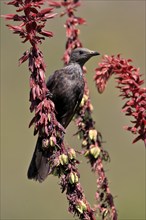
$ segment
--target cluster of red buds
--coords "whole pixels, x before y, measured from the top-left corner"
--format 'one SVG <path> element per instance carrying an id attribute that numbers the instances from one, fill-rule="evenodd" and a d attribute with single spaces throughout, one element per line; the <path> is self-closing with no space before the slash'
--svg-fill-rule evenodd
<path id="1" fill-rule="evenodd" d="M 8 5 L 12 5 L 18 8 L 16 11 L 21 13 L 21 15 L 17 14 L 10 14 L 2 16 L 7 19 L 21 22 L 18 26 L 11 25 L 7 25 L 9 29 L 13 31 L 14 34 L 18 34 L 23 40 L 22 42 L 30 41 L 31 46 L 30 50 L 25 52 L 19 60 L 19 64 L 21 64 L 27 60 L 28 60 L 28 66 L 31 73 L 30 78 L 30 100 L 31 104 L 30 109 L 31 112 L 35 111 L 35 115 L 30 124 L 30 127 L 33 123 L 34 127 L 34 134 L 40 133 L 38 134 L 46 139 L 51 136 L 55 136 L 57 131 L 60 132 L 64 131 L 63 127 L 57 122 L 55 115 L 55 109 L 54 104 L 49 98 L 49 92 L 46 86 L 45 79 L 45 69 L 46 69 L 44 61 L 42 52 L 39 50 L 39 46 L 45 38 L 46 37 L 52 37 L 53 33 L 44 29 L 47 20 L 53 18 L 56 14 L 52 12 L 54 8 L 49 8 L 41 9 L 41 7 L 45 2 L 45 0 L 15 0 L 7 3 Z M 24 14 L 22 15 L 22 11 Z"/>
<path id="2" fill-rule="evenodd" d="M 132 60 L 130 59 L 124 59 L 119 56 L 121 55 L 113 56 L 108 56 L 106 54 L 96 70 L 96 73 L 94 78 L 95 80 L 98 91 L 101 93 L 103 92 L 106 86 L 108 79 L 114 74 L 116 81 L 118 85 L 117 86 L 120 90 L 120 96 L 121 96 L 123 100 L 127 100 L 123 107 L 122 106 L 122 110 L 125 114 L 125 115 L 134 117 L 134 120 L 130 121 L 135 125 L 131 126 L 125 126 L 125 130 L 126 129 L 130 131 L 134 134 L 139 135 L 134 139 L 133 143 L 134 143 L 140 140 L 144 141 L 146 147 L 146 88 L 144 88 L 140 87 L 144 84 L 144 80 L 141 79 L 142 74 L 141 76 L 139 69 L 135 67 L 131 64 Z"/>
<path id="3" fill-rule="evenodd" d="M 75 16 L 75 14 L 76 8 L 80 6 L 80 1 L 78 0 L 65 0 L 63 1 L 59 1 L 61 2 L 55 1 L 50 1 L 49 5 L 57 8 L 62 7 L 64 7 L 65 10 L 61 13 L 61 17 L 62 16 L 66 15 L 67 17 L 64 27 L 66 28 L 66 35 L 67 39 L 66 42 L 66 46 L 63 58 L 64 64 L 67 64 L 69 61 L 71 52 L 74 48 L 81 47 L 82 47 L 82 44 L 79 38 L 80 30 L 76 27 L 79 25 L 85 24 L 86 21 L 83 18 Z"/>

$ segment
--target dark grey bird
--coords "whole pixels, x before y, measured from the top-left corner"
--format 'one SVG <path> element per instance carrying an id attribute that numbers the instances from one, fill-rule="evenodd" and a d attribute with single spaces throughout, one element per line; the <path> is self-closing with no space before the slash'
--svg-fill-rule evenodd
<path id="1" fill-rule="evenodd" d="M 74 116 L 78 109 L 83 96 L 84 90 L 83 67 L 83 66 L 91 57 L 99 55 L 99 53 L 85 48 L 77 48 L 72 51 L 70 56 L 70 60 L 68 64 L 63 68 L 54 72 L 49 78 L 46 84 L 48 89 L 52 95 L 52 98 L 51 98 L 55 105 L 56 117 L 59 123 L 65 128 L 66 128 Z M 38 136 L 38 139 L 34 153 L 28 170 L 28 178 L 37 180 L 41 182 L 45 180 L 49 173 L 49 166 L 47 153 L 42 149 L 42 138 Z"/>

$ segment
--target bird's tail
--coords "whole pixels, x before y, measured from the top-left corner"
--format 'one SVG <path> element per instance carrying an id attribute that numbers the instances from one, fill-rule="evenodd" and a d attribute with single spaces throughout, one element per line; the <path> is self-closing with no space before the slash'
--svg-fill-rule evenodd
<path id="1" fill-rule="evenodd" d="M 28 171 L 27 175 L 29 179 L 33 179 L 39 181 L 39 182 L 43 182 L 45 180 L 49 173 L 49 169 L 50 171 L 47 155 L 46 153 L 48 152 L 43 151 L 42 146 L 42 139 L 43 138 L 39 137 L 38 138 L 35 149 L 30 165 Z"/>

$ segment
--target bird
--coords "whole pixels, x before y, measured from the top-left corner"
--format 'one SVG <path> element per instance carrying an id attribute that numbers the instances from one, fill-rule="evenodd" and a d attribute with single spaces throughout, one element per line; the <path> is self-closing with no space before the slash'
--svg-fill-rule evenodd
<path id="1" fill-rule="evenodd" d="M 101 54 L 95 51 L 90 50 L 86 48 L 74 48 L 71 53 L 69 63 L 61 69 L 55 71 L 48 79 L 46 83 L 47 88 L 51 95 L 51 99 L 54 103 L 55 107 L 57 121 L 66 129 L 79 107 L 84 93 L 84 87 L 85 85 L 83 75 L 83 66 L 91 57 L 96 56 Z M 49 167 L 47 152 L 42 149 L 42 143 L 43 137 L 38 137 L 35 149 L 27 174 L 28 179 L 33 179 L 37 181 L 42 182 L 45 180 L 49 173 L 50 168 Z"/>

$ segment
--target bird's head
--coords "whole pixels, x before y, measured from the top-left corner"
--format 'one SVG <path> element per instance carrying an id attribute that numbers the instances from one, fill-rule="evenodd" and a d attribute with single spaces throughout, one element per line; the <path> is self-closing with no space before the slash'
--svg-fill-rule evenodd
<path id="1" fill-rule="evenodd" d="M 74 49 L 71 53 L 70 57 L 70 61 L 68 62 L 73 63 L 77 63 L 81 65 L 82 67 L 91 57 L 95 56 L 100 55 L 98 52 L 90 50 L 86 48 L 78 48 Z"/>

